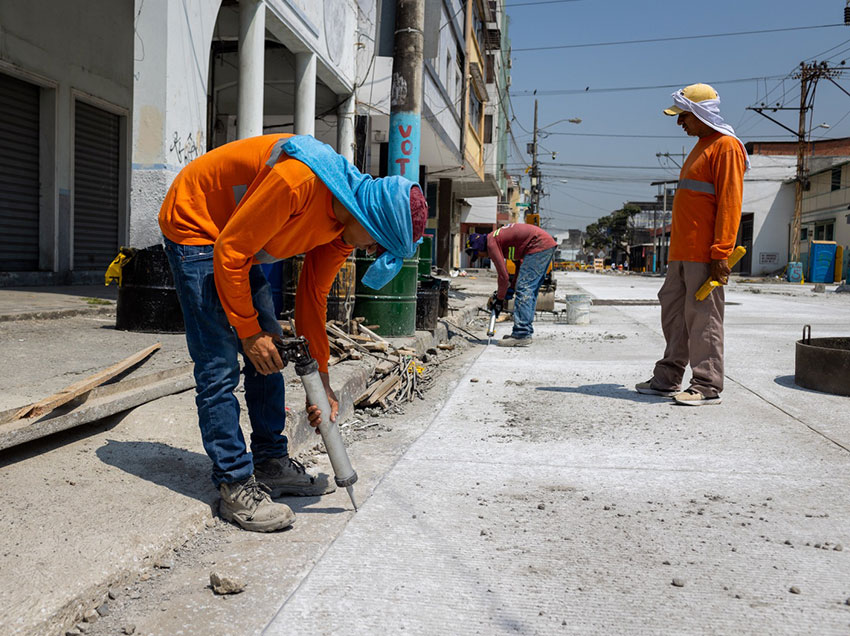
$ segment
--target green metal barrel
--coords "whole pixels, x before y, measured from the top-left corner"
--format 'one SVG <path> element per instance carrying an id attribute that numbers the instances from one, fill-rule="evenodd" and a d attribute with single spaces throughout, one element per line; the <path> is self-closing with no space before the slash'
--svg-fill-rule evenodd
<path id="1" fill-rule="evenodd" d="M 425 233 L 422 238 L 422 243 L 420 244 L 419 259 L 418 274 L 419 280 L 429 279 L 431 275 L 431 269 L 433 249 L 433 237 Z"/>
<path id="2" fill-rule="evenodd" d="M 375 260 L 374 256 L 367 255 L 364 251 L 358 250 L 355 257 L 356 267 L 356 279 L 354 317 L 365 317 L 365 325 L 377 325 L 375 332 L 383 336 L 414 336 L 416 327 L 417 273 L 418 273 L 419 251 L 412 257 L 404 260 L 402 268 L 398 275 L 380 290 L 373 290 L 362 283 L 363 274 Z"/>

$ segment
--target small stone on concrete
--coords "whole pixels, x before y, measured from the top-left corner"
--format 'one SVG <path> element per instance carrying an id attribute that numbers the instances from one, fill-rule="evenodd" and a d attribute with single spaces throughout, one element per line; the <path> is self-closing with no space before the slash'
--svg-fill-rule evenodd
<path id="1" fill-rule="evenodd" d="M 471 383 L 475 383 L 479 382 L 479 379 L 477 378 L 471 378 L 470 381 Z"/>
<path id="2" fill-rule="evenodd" d="M 685 582 L 683 579 L 677 578 L 673 578 L 672 581 L 672 585 L 676 587 L 683 587 L 685 586 Z"/>
<path id="3" fill-rule="evenodd" d="M 792 586 L 789 588 L 789 592 L 793 594 L 801 594 L 801 593 L 800 589 L 796 586 Z"/>
<path id="4" fill-rule="evenodd" d="M 109 588 L 108 593 L 108 597 L 110 600 L 114 600 L 118 598 L 119 594 L 117 590 L 113 588 Z"/>
<path id="5" fill-rule="evenodd" d="M 136 629 L 136 628 L 135 624 L 126 624 L 122 629 L 123 634 L 127 635 L 131 635 L 135 633 Z"/>
<path id="6" fill-rule="evenodd" d="M 843 551 L 843 547 L 841 544 L 837 544 L 833 549 L 835 551 Z"/>
<path id="7" fill-rule="evenodd" d="M 82 632 L 76 629 L 70 629 L 72 630 L 68 630 L 65 632 L 65 636 L 81 636 Z"/>
<path id="8" fill-rule="evenodd" d="M 154 567 L 158 569 L 171 569 L 174 565 L 174 561 L 171 559 L 159 559 L 154 563 Z"/>
<path id="9" fill-rule="evenodd" d="M 96 613 L 97 611 L 98 615 L 102 617 L 107 616 L 110 614 L 108 603 L 103 603 L 103 604 L 96 608 Z"/>
<path id="10" fill-rule="evenodd" d="M 545 510 L 546 507 L 544 503 L 541 503 L 536 507 L 540 510 Z"/>
<path id="11" fill-rule="evenodd" d="M 97 621 L 99 617 L 98 612 L 94 609 L 90 609 L 84 614 L 83 618 L 84 622 L 89 623 L 93 623 Z"/>
<path id="12" fill-rule="evenodd" d="M 246 586 L 244 582 L 235 577 L 221 575 L 215 572 L 210 572 L 210 584 L 215 594 L 219 595 L 236 594 L 243 592 Z"/>

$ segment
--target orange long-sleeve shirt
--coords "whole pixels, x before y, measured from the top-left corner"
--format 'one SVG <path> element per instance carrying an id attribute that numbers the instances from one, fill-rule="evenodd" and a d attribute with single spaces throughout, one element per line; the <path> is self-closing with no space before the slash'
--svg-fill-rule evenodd
<path id="1" fill-rule="evenodd" d="M 673 206 L 669 261 L 709 262 L 713 260 L 728 258 L 734 248 L 740 220 L 746 159 L 740 141 L 730 136 L 717 133 L 699 139 L 681 169 Z"/>
<path id="2" fill-rule="evenodd" d="M 325 327 L 327 295 L 338 271 L 353 249 L 340 239 L 343 227 L 333 214 L 333 196 L 323 182 L 303 163 L 285 155 L 272 167 L 265 166 L 274 144 L 286 135 L 277 134 L 239 140 L 212 150 L 192 162 L 180 172 L 171 186 L 160 211 L 159 223 L 164 236 L 179 244 L 214 244 L 214 272 L 217 291 L 228 320 L 242 339 L 261 331 L 252 299 L 249 278 L 250 267 L 257 262 L 256 255 L 262 251 L 278 260 L 305 253 L 305 261 L 297 288 L 296 323 L 298 331 L 308 339 L 312 353 L 322 371 L 327 371 L 329 348 Z"/>

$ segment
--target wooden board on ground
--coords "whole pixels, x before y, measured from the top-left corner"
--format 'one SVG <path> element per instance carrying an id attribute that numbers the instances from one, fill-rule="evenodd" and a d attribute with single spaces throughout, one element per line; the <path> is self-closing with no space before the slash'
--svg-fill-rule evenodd
<path id="1" fill-rule="evenodd" d="M 19 410 L 12 419 L 20 419 L 40 416 L 72 400 L 115 377 L 135 365 L 144 360 L 161 347 L 161 343 L 156 343 L 93 375 L 71 385 L 52 395 Z"/>

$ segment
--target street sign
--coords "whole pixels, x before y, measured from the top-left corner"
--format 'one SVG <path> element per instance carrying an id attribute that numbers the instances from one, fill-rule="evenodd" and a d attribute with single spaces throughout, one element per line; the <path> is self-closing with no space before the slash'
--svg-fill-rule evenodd
<path id="1" fill-rule="evenodd" d="M 518 207 L 530 207 L 531 204 L 529 203 L 524 203 L 520 202 L 515 204 L 517 208 Z"/>

